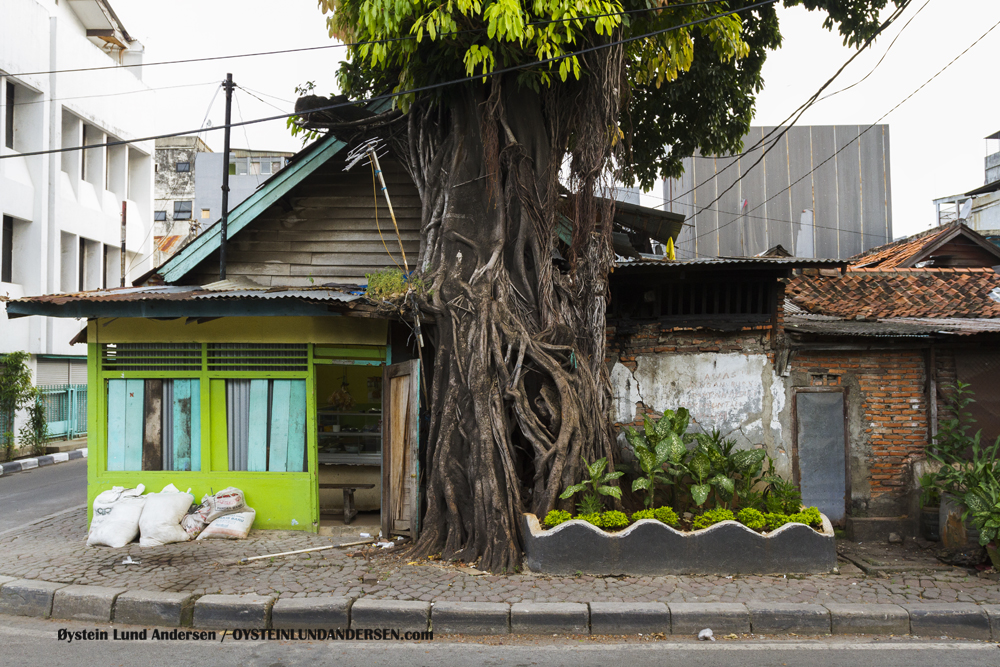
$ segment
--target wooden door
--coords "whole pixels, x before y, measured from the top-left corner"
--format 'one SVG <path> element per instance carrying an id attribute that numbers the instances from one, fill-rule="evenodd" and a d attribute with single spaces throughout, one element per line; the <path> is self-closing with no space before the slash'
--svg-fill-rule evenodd
<path id="1" fill-rule="evenodd" d="M 404 535 L 415 539 L 418 533 L 420 504 L 419 485 L 419 360 L 385 366 L 383 382 L 383 422 L 381 518 L 383 536 Z"/>

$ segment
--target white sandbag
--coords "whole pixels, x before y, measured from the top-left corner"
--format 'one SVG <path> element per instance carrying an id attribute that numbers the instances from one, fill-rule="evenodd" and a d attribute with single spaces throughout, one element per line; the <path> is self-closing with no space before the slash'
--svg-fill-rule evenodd
<path id="1" fill-rule="evenodd" d="M 220 517 L 214 521 L 198 535 L 197 540 L 210 539 L 246 539 L 255 519 L 255 510 L 249 508 L 244 512 L 230 514 Z"/>
<path id="2" fill-rule="evenodd" d="M 140 537 L 140 546 L 144 547 L 159 546 L 171 543 L 187 541 L 192 538 L 181 526 L 181 521 L 195 500 L 192 494 L 179 492 L 171 483 L 159 493 L 149 493 L 139 521 Z"/>
<path id="3" fill-rule="evenodd" d="M 233 487 L 228 487 L 212 495 L 205 495 L 202 499 L 202 504 L 206 509 L 203 513 L 203 517 L 206 523 L 210 524 L 220 517 L 230 514 L 247 511 L 246 501 L 243 493 L 240 489 Z"/>
<path id="4" fill-rule="evenodd" d="M 87 546 L 105 546 L 120 548 L 133 541 L 139 533 L 139 523 L 146 498 L 141 495 L 145 487 L 141 484 L 136 488 L 127 490 L 123 487 L 114 487 L 110 490 L 102 492 L 94 499 L 93 514 L 87 541 Z"/>

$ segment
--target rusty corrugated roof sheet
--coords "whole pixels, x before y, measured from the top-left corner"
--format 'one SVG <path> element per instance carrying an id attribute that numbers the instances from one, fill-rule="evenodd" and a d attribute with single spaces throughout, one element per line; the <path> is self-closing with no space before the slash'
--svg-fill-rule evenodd
<path id="1" fill-rule="evenodd" d="M 844 267 L 848 266 L 848 261 L 838 259 L 756 256 L 752 257 L 723 257 L 676 260 L 643 259 L 621 261 L 616 264 L 618 269 L 626 269 L 634 267 L 659 267 L 666 268 L 673 267 L 728 266 L 781 266 L 789 268 L 807 268 L 814 267 L 831 268 Z"/>
<path id="2" fill-rule="evenodd" d="M 208 299 L 301 299 L 311 301 L 333 301 L 349 303 L 363 298 L 363 286 L 358 286 L 356 291 L 345 291 L 351 286 L 269 287 L 256 287 L 225 281 L 202 286 L 182 286 L 166 285 L 114 288 L 73 293 L 53 294 L 11 300 L 9 304 L 24 303 L 39 303 L 59 305 L 77 302 L 128 302 L 151 301 L 192 301 Z"/>

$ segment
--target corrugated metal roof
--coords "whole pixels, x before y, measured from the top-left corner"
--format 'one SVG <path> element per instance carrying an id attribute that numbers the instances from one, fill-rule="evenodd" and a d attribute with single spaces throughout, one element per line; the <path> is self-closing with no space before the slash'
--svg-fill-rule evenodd
<path id="1" fill-rule="evenodd" d="M 59 305 L 78 302 L 89 302 L 184 301 L 210 299 L 300 299 L 310 301 L 334 301 L 347 303 L 362 299 L 363 287 L 359 286 L 356 294 L 342 288 L 322 287 L 264 287 L 256 288 L 227 281 L 202 286 L 180 286 L 164 285 L 111 289 L 27 297 L 10 301 L 9 303 L 39 303 Z"/>
<path id="2" fill-rule="evenodd" d="M 967 318 L 894 318 L 871 321 L 850 320 L 827 316 L 805 314 L 786 317 L 785 326 L 787 330 L 821 335 L 867 337 L 915 337 L 926 338 L 938 335 L 956 335 L 963 336 L 987 333 L 1000 333 L 1000 318 L 983 319 Z"/>
<path id="3" fill-rule="evenodd" d="M 848 265 L 847 260 L 819 258 L 771 257 L 725 257 L 676 260 L 658 260 L 648 259 L 619 261 L 616 268 L 649 267 L 672 267 L 729 266 L 780 266 L 792 268 L 803 267 L 826 267 L 831 268 L 844 267 Z"/>

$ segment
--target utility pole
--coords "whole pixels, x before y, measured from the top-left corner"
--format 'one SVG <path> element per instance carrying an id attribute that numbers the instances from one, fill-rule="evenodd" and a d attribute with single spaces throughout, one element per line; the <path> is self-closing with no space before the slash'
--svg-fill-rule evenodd
<path id="1" fill-rule="evenodd" d="M 127 204 L 124 198 L 122 202 L 121 221 L 121 241 L 120 259 L 121 271 L 120 286 L 125 288 L 126 276 L 126 231 L 127 209 Z"/>
<path id="2" fill-rule="evenodd" d="M 228 73 L 224 84 L 226 91 L 225 122 L 224 138 L 222 194 L 221 238 L 220 251 L 220 280 L 226 280 L 226 249 L 227 241 L 229 178 L 229 171 L 231 108 L 233 85 L 232 73 Z"/>

